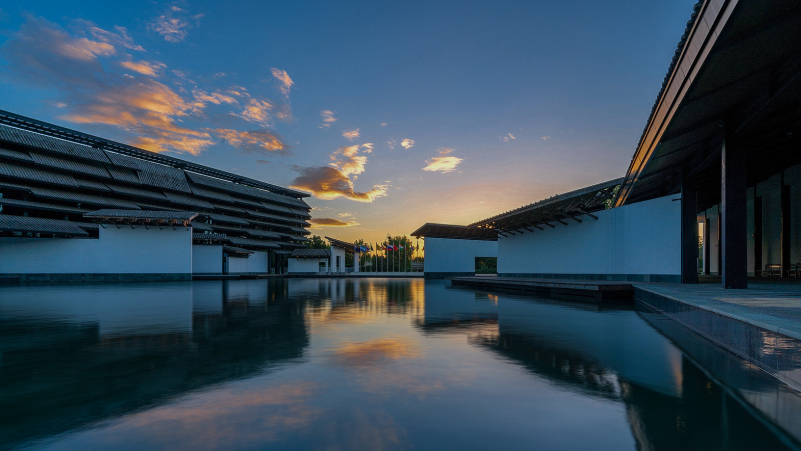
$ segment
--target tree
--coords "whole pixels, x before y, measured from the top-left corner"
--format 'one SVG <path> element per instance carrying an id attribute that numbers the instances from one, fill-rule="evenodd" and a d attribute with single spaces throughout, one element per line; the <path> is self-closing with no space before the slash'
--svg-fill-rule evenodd
<path id="1" fill-rule="evenodd" d="M 315 235 L 310 238 L 312 240 L 307 244 L 307 248 L 312 249 L 328 249 L 330 248 L 320 236 Z"/>

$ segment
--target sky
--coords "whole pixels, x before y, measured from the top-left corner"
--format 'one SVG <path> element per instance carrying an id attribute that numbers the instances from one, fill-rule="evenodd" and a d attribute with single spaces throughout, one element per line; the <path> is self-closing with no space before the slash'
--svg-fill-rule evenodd
<path id="1" fill-rule="evenodd" d="M 425 223 L 467 224 L 561 193 L 624 176 L 696 0 L 566 1 L 406 1 L 402 2 L 150 1 L 98 1 L 64 2 L 31 0 L 0 3 L 0 108 L 9 111 L 312 194 L 313 234 L 375 243 L 388 234 L 406 236 Z"/>

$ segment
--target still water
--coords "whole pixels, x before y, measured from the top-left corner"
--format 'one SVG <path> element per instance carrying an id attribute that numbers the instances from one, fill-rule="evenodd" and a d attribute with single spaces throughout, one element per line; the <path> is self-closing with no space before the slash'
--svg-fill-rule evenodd
<path id="1" fill-rule="evenodd" d="M 293 279 L 152 284 L 0 286 L 0 448 L 62 450 L 202 450 L 257 449 L 364 450 L 521 449 L 556 450 L 767 450 L 798 449 L 801 424 L 801 401 L 794 391 L 666 319 L 640 308 L 600 307 L 569 300 L 482 291 L 450 286 L 448 282 L 394 279 Z"/>

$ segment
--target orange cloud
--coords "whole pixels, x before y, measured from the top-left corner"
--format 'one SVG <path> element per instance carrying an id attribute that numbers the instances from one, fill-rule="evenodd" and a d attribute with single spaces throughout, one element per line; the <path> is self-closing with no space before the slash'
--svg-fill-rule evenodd
<path id="1" fill-rule="evenodd" d="M 86 21 L 76 21 L 76 27 L 89 37 L 75 37 L 43 19 L 30 18 L 6 42 L 0 51 L 7 64 L 9 74 L 24 82 L 59 92 L 62 98 L 54 99 L 53 104 L 60 105 L 64 112 L 60 118 L 75 123 L 115 126 L 134 136 L 128 143 L 156 152 L 172 151 L 198 154 L 213 144 L 212 133 L 245 150 L 286 153 L 287 147 L 276 133 L 265 131 L 237 131 L 230 123 L 233 118 L 266 126 L 274 105 L 270 100 L 253 98 L 244 87 L 234 86 L 224 92 L 205 90 L 196 86 L 189 96 L 153 78 L 169 74 L 189 83 L 188 75 L 179 71 L 167 71 L 166 65 L 160 62 L 138 60 L 120 50 L 145 51 L 142 47 L 134 43 L 124 28 L 118 27 L 113 31 L 103 30 Z M 243 111 L 209 115 L 207 110 L 212 106 L 238 105 L 240 97 L 245 104 Z M 210 120 L 228 124 L 193 130 L 188 124 L 193 120 Z M 292 116 L 287 107 L 281 108 L 281 117 Z"/>
<path id="2" fill-rule="evenodd" d="M 372 190 L 365 192 L 357 192 L 354 188 L 354 182 L 357 176 L 365 171 L 365 166 L 367 162 L 367 156 L 359 155 L 360 145 L 354 145 L 340 148 L 330 155 L 331 162 L 328 167 L 317 167 L 295 168 L 301 175 L 291 182 L 291 186 L 312 192 L 317 197 L 323 199 L 332 199 L 343 197 L 362 202 L 371 202 L 376 198 L 385 196 L 387 191 L 387 185 L 374 185 Z"/>
<path id="3" fill-rule="evenodd" d="M 414 146 L 415 142 L 414 140 L 410 139 L 404 139 L 401 141 L 401 145 L 404 149 L 408 149 Z"/>
<path id="4" fill-rule="evenodd" d="M 291 86 L 295 85 L 294 83 L 285 70 L 280 70 L 276 68 L 271 68 L 272 74 L 281 84 L 280 90 L 284 96 L 289 96 Z"/>
<path id="5" fill-rule="evenodd" d="M 330 127 L 331 123 L 335 122 L 337 120 L 334 116 L 334 115 L 333 111 L 329 110 L 324 110 L 320 112 L 323 119 L 323 123 L 324 122 L 320 128 L 326 128 Z"/>
<path id="6" fill-rule="evenodd" d="M 334 218 L 313 218 L 308 221 L 312 224 L 312 228 L 335 227 L 346 227 L 359 225 L 359 223 L 353 220 L 345 222 Z"/>
<path id="7" fill-rule="evenodd" d="M 156 77 L 166 66 L 165 64 L 158 62 L 138 61 L 140 62 L 128 61 L 119 62 L 121 66 L 141 74 Z"/>
<path id="8" fill-rule="evenodd" d="M 251 152 L 261 152 L 265 151 L 273 153 L 284 154 L 288 154 L 288 147 L 283 141 L 281 137 L 275 133 L 266 130 L 248 131 L 239 131 L 231 129 L 206 129 L 215 134 L 233 146 L 241 148 Z"/>
<path id="9" fill-rule="evenodd" d="M 360 136 L 360 132 L 358 128 L 354 130 L 349 130 L 343 131 L 342 136 L 352 141 Z"/>

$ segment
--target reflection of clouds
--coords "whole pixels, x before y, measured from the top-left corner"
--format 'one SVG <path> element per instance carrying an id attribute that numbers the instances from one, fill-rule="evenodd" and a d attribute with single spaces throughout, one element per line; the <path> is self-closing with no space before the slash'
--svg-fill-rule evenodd
<path id="1" fill-rule="evenodd" d="M 101 449 L 108 445 L 126 442 L 136 448 L 152 446 L 167 446 L 171 449 L 201 450 L 206 449 L 234 449 L 251 446 L 255 443 L 276 441 L 292 430 L 309 427 L 323 412 L 310 406 L 317 387 L 315 383 L 298 381 L 285 383 L 259 392 L 249 386 L 236 389 L 228 388 L 197 396 L 176 404 L 149 410 L 129 417 L 98 432 L 90 431 L 86 437 L 74 436 L 66 440 L 65 446 L 77 438 L 79 447 Z"/>
<path id="2" fill-rule="evenodd" d="M 418 344 L 404 337 L 394 337 L 390 338 L 376 339 L 364 342 L 347 343 L 339 347 L 335 352 L 335 359 L 338 364 L 348 366 L 367 367 L 381 364 L 389 360 L 416 359 L 421 357 L 421 353 Z"/>
<path id="3" fill-rule="evenodd" d="M 455 387 L 468 384 L 473 378 L 473 372 L 464 368 L 450 367 L 445 371 L 439 371 L 434 374 L 430 374 L 409 365 L 399 368 L 395 366 L 391 367 L 377 368 L 373 371 L 367 372 L 356 376 L 363 390 L 372 394 L 383 395 L 400 393 L 413 396 L 422 399 L 437 393 L 443 393 Z"/>
<path id="4" fill-rule="evenodd" d="M 378 451 L 386 449 L 408 449 L 412 447 L 408 440 L 406 431 L 396 422 L 392 416 L 383 411 L 375 411 L 365 412 L 360 409 L 356 409 L 347 415 L 336 418 L 327 424 L 320 434 L 328 450 L 369 450 Z"/>

